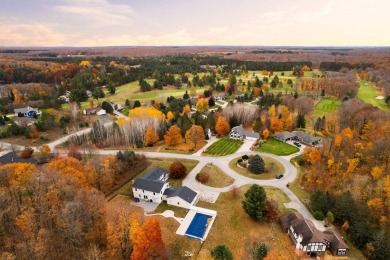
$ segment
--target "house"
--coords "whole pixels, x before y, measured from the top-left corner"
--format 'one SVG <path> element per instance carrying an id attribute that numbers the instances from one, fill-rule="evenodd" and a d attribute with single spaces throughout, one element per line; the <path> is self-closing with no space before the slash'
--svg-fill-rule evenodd
<path id="1" fill-rule="evenodd" d="M 180 207 L 186 208 L 188 209 L 196 203 L 198 199 L 198 193 L 185 186 L 175 188 L 171 188 L 168 181 L 169 173 L 165 170 L 161 168 L 154 168 L 148 172 L 145 176 L 136 179 L 132 187 L 133 193 L 134 198 L 145 201 L 152 202 L 160 203 L 163 201 L 167 201 L 167 204 Z"/>
<path id="2" fill-rule="evenodd" d="M 14 117 L 13 120 L 17 125 L 25 127 L 26 126 L 34 125 L 34 124 L 38 122 L 38 120 L 34 118 L 30 117 Z"/>
<path id="3" fill-rule="evenodd" d="M 230 139 L 241 140 L 247 139 L 248 140 L 256 140 L 260 138 L 260 134 L 252 131 L 248 131 L 244 129 L 242 125 L 240 125 L 232 128 L 230 133 L 229 135 Z"/>
<path id="4" fill-rule="evenodd" d="M 0 165 L 4 165 L 14 163 L 28 163 L 32 164 L 37 165 L 38 163 L 37 159 L 32 157 L 28 159 L 25 159 L 20 157 L 14 152 L 10 152 L 0 157 Z"/>
<path id="5" fill-rule="evenodd" d="M 287 213 L 281 216 L 279 219 L 280 224 L 284 232 L 288 232 L 289 236 L 297 248 L 307 253 L 310 257 L 314 257 L 322 255 L 325 250 L 328 249 L 335 255 L 345 255 L 349 249 L 345 243 L 335 232 L 331 231 L 326 231 L 322 232 L 317 229 L 311 221 L 306 219 L 298 212 L 292 213 Z"/>
<path id="6" fill-rule="evenodd" d="M 88 108 L 83 110 L 83 114 L 88 115 L 94 115 L 92 114 L 102 115 L 106 114 L 106 110 L 105 110 L 100 107 L 95 107 L 91 108 Z"/>
<path id="7" fill-rule="evenodd" d="M 181 187 L 178 187 L 173 189 L 171 188 L 166 189 L 163 195 L 164 200 L 166 200 L 167 204 L 180 207 L 189 209 L 192 206 L 196 203 L 198 198 L 198 194 L 196 192 L 185 186 Z"/>
<path id="8" fill-rule="evenodd" d="M 119 111 L 123 109 L 122 105 L 117 103 L 110 102 L 111 107 L 112 105 L 113 110 Z"/>
<path id="9" fill-rule="evenodd" d="M 22 115 L 28 117 L 40 116 L 42 112 L 40 111 L 36 108 L 34 108 L 27 106 L 28 107 L 14 109 L 14 112 L 16 116 Z"/>
<path id="10" fill-rule="evenodd" d="M 69 97 L 65 95 L 63 95 L 59 96 L 59 98 L 60 100 L 64 100 L 65 102 L 69 102 Z"/>
<path id="11" fill-rule="evenodd" d="M 89 98 L 92 97 L 93 93 L 89 90 L 86 90 L 86 93 Z"/>
<path id="12" fill-rule="evenodd" d="M 283 142 L 286 142 L 290 140 L 294 140 L 299 141 L 306 145 L 313 146 L 321 146 L 322 142 L 321 138 L 313 136 L 306 132 L 300 131 L 294 131 L 290 132 L 288 131 L 284 131 L 286 132 L 275 133 L 274 138 Z"/>

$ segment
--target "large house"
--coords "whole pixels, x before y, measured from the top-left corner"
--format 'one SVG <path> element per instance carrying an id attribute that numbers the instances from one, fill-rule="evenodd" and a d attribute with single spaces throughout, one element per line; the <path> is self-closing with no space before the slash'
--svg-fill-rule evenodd
<path id="1" fill-rule="evenodd" d="M 14 112 L 16 116 L 23 115 L 21 116 L 29 117 L 40 116 L 42 112 L 40 111 L 36 108 L 34 108 L 27 106 L 28 107 L 14 109 Z"/>
<path id="2" fill-rule="evenodd" d="M 28 163 L 36 165 L 38 164 L 38 162 L 36 158 L 32 157 L 28 159 L 25 159 L 20 157 L 14 152 L 10 152 L 0 157 L 0 165 L 4 165 L 14 163 Z"/>
<path id="3" fill-rule="evenodd" d="M 167 204 L 180 207 L 186 208 L 188 209 L 195 204 L 198 198 L 198 193 L 185 186 L 181 187 L 174 188 L 170 188 L 168 180 L 169 175 L 167 171 L 161 168 L 154 168 L 148 172 L 145 176 L 136 179 L 132 187 L 133 193 L 134 198 L 150 202 L 160 203 L 163 201 L 167 201 Z"/>
<path id="4" fill-rule="evenodd" d="M 302 142 L 304 144 L 311 146 L 317 146 L 321 145 L 321 138 L 313 136 L 308 133 L 301 131 L 293 131 L 291 132 L 287 131 L 283 131 L 285 132 L 280 132 L 275 134 L 274 138 L 283 142 L 286 142 L 290 140 L 294 140 Z"/>
<path id="5" fill-rule="evenodd" d="M 106 110 L 105 110 L 100 107 L 94 107 L 90 108 L 87 108 L 83 110 L 83 114 L 88 115 L 94 115 L 92 114 L 102 115 L 106 114 Z"/>
<path id="6" fill-rule="evenodd" d="M 325 250 L 328 249 L 332 252 L 332 254 L 341 256 L 347 254 L 348 247 L 344 241 L 340 238 L 338 234 L 333 231 L 326 231 L 322 232 L 317 229 L 311 221 L 304 218 L 300 213 L 295 212 L 293 213 L 287 213 L 281 216 L 279 219 L 280 224 L 283 230 L 288 233 L 296 248 L 301 250 L 306 253 L 311 257 L 321 256 Z"/>
<path id="7" fill-rule="evenodd" d="M 241 140 L 247 139 L 248 140 L 256 140 L 260 138 L 260 134 L 252 131 L 248 131 L 244 129 L 242 125 L 240 125 L 232 128 L 230 133 L 229 135 L 230 139 Z"/>

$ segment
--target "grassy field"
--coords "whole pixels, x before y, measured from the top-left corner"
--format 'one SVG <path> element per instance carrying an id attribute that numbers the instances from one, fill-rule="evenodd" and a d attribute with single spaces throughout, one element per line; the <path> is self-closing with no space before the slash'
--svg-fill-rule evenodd
<path id="1" fill-rule="evenodd" d="M 376 97 L 381 95 L 381 93 L 376 89 L 375 84 L 367 82 L 368 81 L 360 81 L 360 87 L 358 92 L 357 97 L 367 103 L 368 103 L 385 111 L 390 111 L 390 109 L 385 102 L 384 99 L 376 99 Z"/>
<path id="2" fill-rule="evenodd" d="M 286 143 L 280 141 L 273 138 L 271 138 L 267 143 L 263 143 L 261 146 L 256 149 L 256 151 L 269 153 L 281 156 L 288 155 L 295 153 L 299 151 L 299 148 L 296 147 Z"/>
<path id="3" fill-rule="evenodd" d="M 207 154 L 217 156 L 221 156 L 235 153 L 240 147 L 243 143 L 242 141 L 229 139 L 230 138 L 223 138 L 211 145 L 205 152 Z"/>
<path id="4" fill-rule="evenodd" d="M 323 116 L 336 111 L 341 104 L 341 100 L 340 100 L 336 98 L 323 98 L 321 101 L 316 104 L 313 114 L 315 118 Z"/>
<path id="5" fill-rule="evenodd" d="M 265 167 L 268 171 L 260 174 L 255 174 L 251 173 L 248 169 L 239 167 L 237 165 L 237 160 L 242 158 L 238 157 L 234 159 L 229 162 L 229 167 L 233 170 L 237 172 L 237 173 L 249 178 L 263 180 L 274 179 L 277 174 L 280 173 L 284 173 L 285 169 L 283 165 L 276 160 L 273 159 L 269 157 L 263 156 L 262 157 L 265 163 Z"/>
<path id="6" fill-rule="evenodd" d="M 227 175 L 218 167 L 212 164 L 206 164 L 208 165 L 204 166 L 201 172 L 205 172 L 209 174 L 210 177 L 208 183 L 204 184 L 211 187 L 225 187 L 230 185 L 234 183 L 234 179 L 231 177 Z"/>
<path id="7" fill-rule="evenodd" d="M 298 173 L 297 177 L 293 182 L 289 183 L 289 187 L 290 189 L 299 199 L 304 200 L 309 200 L 310 198 L 310 194 L 306 191 L 305 191 L 301 185 L 301 181 L 304 173 L 303 167 L 298 165 L 298 157 L 296 157 L 292 159 L 291 162 L 297 169 L 297 173 Z"/>
<path id="8" fill-rule="evenodd" d="M 175 161 L 178 159 L 168 158 L 150 158 L 149 161 L 151 161 L 151 165 L 146 169 L 144 171 L 137 175 L 137 178 L 144 176 L 147 172 L 156 167 L 160 167 L 164 169 L 169 170 L 170 165 Z M 129 181 L 115 192 L 117 194 L 128 196 L 132 196 L 132 187 L 133 181 Z M 184 159 L 180 159 L 181 162 L 185 165 L 187 169 L 187 173 L 189 173 L 198 163 L 198 161 L 194 160 Z M 182 179 L 169 179 L 169 184 L 170 182 L 171 187 L 177 187 L 182 185 Z"/>

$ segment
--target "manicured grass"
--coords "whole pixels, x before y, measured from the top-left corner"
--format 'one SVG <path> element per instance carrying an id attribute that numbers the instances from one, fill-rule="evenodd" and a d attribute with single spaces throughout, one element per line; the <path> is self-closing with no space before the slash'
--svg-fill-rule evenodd
<path id="1" fill-rule="evenodd" d="M 230 185 L 234 183 L 234 179 L 226 174 L 218 167 L 212 164 L 208 164 L 200 171 L 203 172 L 208 173 L 210 177 L 208 183 L 204 184 L 211 187 L 225 187 Z"/>
<path id="2" fill-rule="evenodd" d="M 242 207 L 245 192 L 249 189 L 250 185 L 246 185 L 239 188 L 236 198 L 233 197 L 231 192 L 221 193 L 216 203 L 212 204 L 205 202 L 198 202 L 197 206 L 206 208 L 218 211 L 218 214 L 212 228 L 198 255 L 194 254 L 194 259 L 210 259 L 210 252 L 217 244 L 225 244 L 231 251 L 235 259 L 249 259 L 250 251 L 253 243 L 265 243 L 272 252 L 284 259 L 296 259 L 295 251 L 287 234 L 285 234 L 277 223 L 271 223 L 264 221 L 254 221 L 246 214 Z M 271 190 L 265 187 L 268 196 L 277 200 L 284 213 L 284 208 L 282 203 L 289 202 L 288 198 L 282 194 L 279 190 L 271 188 Z M 182 245 L 182 250 L 186 250 L 186 245 Z"/>
<path id="3" fill-rule="evenodd" d="M 229 139 L 230 138 L 223 138 L 211 145 L 205 152 L 206 153 L 210 155 L 219 156 L 221 156 L 235 153 L 240 147 L 243 143 L 242 141 Z"/>
<path id="4" fill-rule="evenodd" d="M 358 92 L 357 97 L 367 103 L 368 103 L 385 111 L 390 111 L 390 109 L 385 102 L 384 99 L 376 99 L 376 97 L 381 95 L 381 93 L 376 89 L 375 84 L 367 82 L 362 80 L 360 83 L 359 91 Z"/>
<path id="5" fill-rule="evenodd" d="M 167 210 L 171 210 L 174 212 L 175 216 L 176 217 L 183 218 L 185 217 L 187 213 L 185 208 L 177 207 L 176 206 L 168 205 L 166 201 L 162 201 L 153 212 L 148 212 L 151 213 L 162 213 Z"/>
<path id="6" fill-rule="evenodd" d="M 126 116 L 128 116 L 129 112 L 129 108 L 128 107 L 124 107 L 120 112 L 122 114 Z"/>
<path id="7" fill-rule="evenodd" d="M 323 116 L 336 111 L 341 104 L 341 100 L 336 98 L 322 98 L 321 101 L 316 104 L 313 114 L 315 118 Z"/>
<path id="8" fill-rule="evenodd" d="M 188 173 L 198 164 L 197 160 L 182 159 L 164 158 L 152 158 L 148 159 L 151 163 L 149 167 L 147 168 L 142 172 L 135 177 L 138 178 L 143 176 L 152 169 L 156 167 L 160 167 L 169 171 L 169 168 L 172 163 L 177 160 L 181 161 L 186 167 L 187 169 L 187 173 Z M 132 196 L 132 189 L 133 181 L 131 180 L 116 191 L 115 193 L 128 196 Z M 177 187 L 182 185 L 182 179 L 171 179 L 167 180 L 169 181 L 171 187 Z"/>
<path id="9" fill-rule="evenodd" d="M 281 156 L 288 155 L 298 152 L 299 152 L 299 148 L 295 147 L 295 146 L 285 143 L 273 138 L 272 138 L 266 143 L 264 143 L 256 149 L 256 151 L 269 153 Z"/>
<path id="10" fill-rule="evenodd" d="M 250 172 L 247 168 L 244 168 L 237 166 L 237 160 L 242 158 L 238 157 L 234 159 L 229 162 L 229 167 L 233 170 L 237 172 L 237 173 L 249 178 L 263 180 L 274 179 L 277 174 L 280 173 L 284 173 L 285 169 L 283 165 L 276 160 L 269 157 L 263 156 L 261 156 L 263 159 L 265 163 L 265 167 L 268 171 L 260 174 L 254 174 Z"/>

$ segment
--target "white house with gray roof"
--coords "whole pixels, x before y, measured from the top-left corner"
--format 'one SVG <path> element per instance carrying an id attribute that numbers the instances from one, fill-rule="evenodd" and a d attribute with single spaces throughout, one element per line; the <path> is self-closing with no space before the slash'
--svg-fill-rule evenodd
<path id="1" fill-rule="evenodd" d="M 198 198 L 198 193 L 185 186 L 181 187 L 174 188 L 170 188 L 168 180 L 169 175 L 168 171 L 158 167 L 151 170 L 144 176 L 136 179 L 132 187 L 133 193 L 134 198 L 150 202 L 160 203 L 163 201 L 167 201 L 167 204 L 180 207 L 186 208 L 188 209 L 196 203 Z"/>
<path id="2" fill-rule="evenodd" d="M 244 140 L 244 139 L 248 140 L 252 140 L 254 141 L 260 138 L 260 134 L 256 132 L 250 131 L 245 130 L 242 125 L 231 128 L 231 131 L 229 135 L 230 139 L 240 140 Z"/>
<path id="3" fill-rule="evenodd" d="M 290 131 L 285 131 L 283 132 L 275 133 L 274 138 L 283 142 L 286 142 L 290 140 L 292 141 L 293 140 L 302 142 L 302 143 L 307 145 L 316 147 L 317 146 L 321 146 L 322 142 L 321 138 L 313 136 L 310 134 L 306 132 L 300 131 L 296 131 L 288 132 Z"/>

